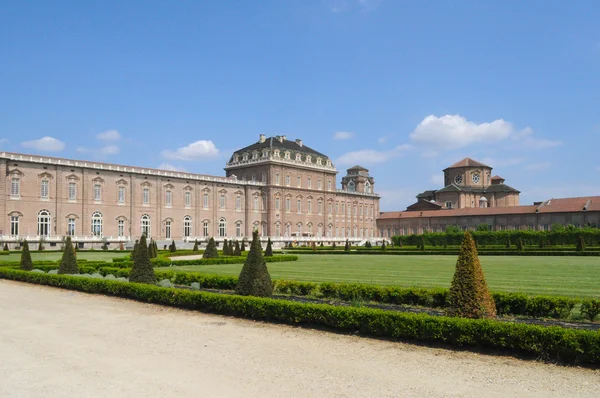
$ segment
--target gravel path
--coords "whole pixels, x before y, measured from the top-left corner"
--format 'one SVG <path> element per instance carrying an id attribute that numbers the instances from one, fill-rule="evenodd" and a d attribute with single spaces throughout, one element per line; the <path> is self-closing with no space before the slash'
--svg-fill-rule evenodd
<path id="1" fill-rule="evenodd" d="M 0 280 L 0 397 L 193 397 L 431 397 L 503 397 L 512 396 L 551 397 L 600 397 L 600 371 L 556 366 L 504 357 L 483 355 L 417 346 L 191 312 L 119 299 Z"/>

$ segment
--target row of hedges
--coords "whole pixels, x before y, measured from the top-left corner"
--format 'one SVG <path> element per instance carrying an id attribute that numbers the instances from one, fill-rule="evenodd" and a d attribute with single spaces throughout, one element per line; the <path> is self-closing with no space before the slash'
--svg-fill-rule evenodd
<path id="1" fill-rule="evenodd" d="M 224 257 L 188 260 L 176 260 L 172 261 L 159 258 L 151 259 L 152 264 L 156 267 L 183 266 L 186 265 L 200 265 L 223 264 L 240 264 L 246 261 L 247 256 L 233 256 L 229 257 Z M 264 258 L 267 263 L 294 261 L 298 260 L 298 255 L 276 255 L 274 256 Z M 133 263 L 130 259 L 123 259 L 113 258 L 113 263 L 110 265 L 121 268 L 130 268 Z"/>
<path id="2" fill-rule="evenodd" d="M 459 249 L 413 250 L 388 250 L 384 251 L 380 249 L 378 250 L 355 250 L 347 251 L 333 250 L 305 251 L 289 250 L 285 252 L 291 254 L 324 255 L 413 255 L 450 255 L 455 256 L 459 254 Z M 494 250 L 478 251 L 478 255 L 488 256 L 600 256 L 600 251 L 585 251 L 581 252 L 573 251 L 543 251 L 539 250 L 531 251 Z"/>
<path id="3" fill-rule="evenodd" d="M 585 228 L 581 229 L 567 229 L 548 231 L 517 230 L 513 231 L 470 231 L 473 238 L 479 245 L 505 244 L 509 239 L 513 245 L 520 239 L 527 245 L 539 245 L 540 241 L 547 245 L 576 245 L 578 237 L 582 236 L 588 245 L 596 245 L 600 244 L 600 229 L 596 228 Z M 424 240 L 426 245 L 439 246 L 443 246 L 444 242 L 448 245 L 460 245 L 464 237 L 464 232 L 442 232 L 438 233 L 425 233 L 421 235 L 416 234 L 399 236 L 393 236 L 391 239 L 394 245 L 415 245 L 420 244 L 422 239 Z"/>
<path id="4" fill-rule="evenodd" d="M 573 246 L 546 246 L 542 248 L 538 246 L 524 246 L 524 251 L 545 252 L 555 251 L 562 252 L 575 252 L 577 249 Z M 509 248 L 499 245 L 491 245 L 487 246 L 478 246 L 477 249 L 478 253 L 489 251 L 496 251 L 515 252 L 519 250 L 516 245 L 513 245 Z M 426 246 L 426 250 L 431 251 L 454 251 L 458 252 L 460 250 L 460 246 L 449 246 L 445 248 L 442 246 Z M 420 251 L 421 249 L 415 246 L 404 246 L 400 247 L 396 246 L 394 247 L 386 246 L 386 251 Z M 383 247 L 373 247 L 369 248 L 365 247 L 356 247 L 351 250 L 364 251 L 381 251 Z M 591 247 L 586 245 L 585 251 L 600 251 L 600 246 Z"/>
<path id="5" fill-rule="evenodd" d="M 317 326 L 339 331 L 393 339 L 441 344 L 478 350 L 487 349 L 506 351 L 514 355 L 520 355 L 565 363 L 597 366 L 600 362 L 600 333 L 591 331 L 483 320 L 441 317 L 364 308 L 332 306 L 324 304 L 307 304 L 275 299 L 220 294 L 165 288 L 150 285 L 93 279 L 71 276 L 42 274 L 3 268 L 0 272 L 0 278 L 52 286 L 89 293 L 110 295 L 150 303 L 166 305 L 185 309 L 295 325 Z"/>

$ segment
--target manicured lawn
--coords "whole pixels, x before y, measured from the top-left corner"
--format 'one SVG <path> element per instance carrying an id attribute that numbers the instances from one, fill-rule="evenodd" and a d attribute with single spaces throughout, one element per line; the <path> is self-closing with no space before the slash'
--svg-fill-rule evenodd
<path id="1" fill-rule="evenodd" d="M 299 255 L 299 261 L 267 264 L 272 278 L 319 282 L 356 282 L 383 285 L 430 287 L 449 287 L 455 266 L 456 256 L 425 256 L 421 255 L 385 256 Z M 539 295 L 544 294 L 574 296 L 579 297 L 600 296 L 600 257 L 539 256 L 541 257 L 482 256 L 480 258 L 491 291 L 520 292 Z M 242 264 L 208 265 L 172 267 L 168 270 L 204 272 L 208 274 L 239 275 Z"/>
<path id="2" fill-rule="evenodd" d="M 129 252 L 118 253 L 112 252 L 105 252 L 100 251 L 96 252 L 78 252 L 77 257 L 80 259 L 85 259 L 89 261 L 105 261 L 112 262 L 112 258 L 129 256 Z M 62 252 L 56 251 L 47 251 L 49 252 L 35 253 L 31 253 L 32 261 L 54 261 L 59 260 L 62 256 Z M 11 261 L 20 262 L 21 252 L 12 252 L 7 256 L 0 256 L 0 262 Z"/>

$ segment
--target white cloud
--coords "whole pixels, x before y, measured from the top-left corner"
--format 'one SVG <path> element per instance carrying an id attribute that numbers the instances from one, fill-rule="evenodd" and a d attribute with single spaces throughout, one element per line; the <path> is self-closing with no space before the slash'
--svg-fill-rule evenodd
<path id="1" fill-rule="evenodd" d="M 401 155 L 412 147 L 407 144 L 397 146 L 393 149 L 385 151 L 380 151 L 369 149 L 362 150 L 351 152 L 344 154 L 338 158 L 336 163 L 340 165 L 350 165 L 359 164 L 363 165 L 367 164 L 382 163 Z"/>
<path id="2" fill-rule="evenodd" d="M 429 182 L 437 186 L 443 186 L 444 182 L 444 176 L 440 174 L 435 174 L 430 177 Z"/>
<path id="3" fill-rule="evenodd" d="M 95 137 L 98 139 L 104 141 L 117 141 L 121 139 L 122 138 L 120 134 L 117 130 L 107 130 L 107 131 L 100 133 Z"/>
<path id="4" fill-rule="evenodd" d="M 412 141 L 423 146 L 443 150 L 452 150 L 462 148 L 479 143 L 492 144 L 510 139 L 518 143 L 520 147 L 525 147 L 531 149 L 540 149 L 558 146 L 561 142 L 533 137 L 533 130 L 527 128 L 517 131 L 512 124 L 502 119 L 498 119 L 488 123 L 475 123 L 460 115 L 446 115 L 439 117 L 430 114 L 421 121 L 410 135 Z"/>
<path id="5" fill-rule="evenodd" d="M 197 161 L 213 159 L 217 158 L 220 153 L 212 141 L 208 140 L 200 140 L 183 147 L 179 148 L 174 151 L 170 150 L 163 150 L 161 154 L 164 158 L 187 161 Z"/>
<path id="6" fill-rule="evenodd" d="M 339 140 L 346 140 L 352 138 L 354 134 L 351 132 L 339 131 L 334 134 L 334 139 Z"/>
<path id="7" fill-rule="evenodd" d="M 523 167 L 523 170 L 530 171 L 541 171 L 546 170 L 551 167 L 551 162 L 542 162 L 540 163 L 530 164 Z"/>
<path id="8" fill-rule="evenodd" d="M 119 147 L 115 145 L 109 145 L 103 147 L 99 150 L 100 154 L 105 156 L 109 155 L 113 155 L 119 153 Z"/>
<path id="9" fill-rule="evenodd" d="M 55 152 L 62 151 L 66 147 L 65 143 L 53 137 L 46 136 L 39 139 L 22 142 L 21 146 L 25 148 L 30 148 L 39 151 Z"/>
<path id="10" fill-rule="evenodd" d="M 381 144 L 385 143 L 387 141 L 388 137 L 384 137 L 386 136 L 378 138 L 378 142 Z"/>
<path id="11" fill-rule="evenodd" d="M 185 172 L 186 171 L 183 167 L 179 167 L 168 163 L 162 162 L 157 168 L 162 170 L 173 171 Z"/>

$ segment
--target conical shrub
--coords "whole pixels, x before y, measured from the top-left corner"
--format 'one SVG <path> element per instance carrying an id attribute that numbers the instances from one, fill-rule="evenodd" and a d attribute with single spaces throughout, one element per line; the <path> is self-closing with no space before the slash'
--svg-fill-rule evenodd
<path id="1" fill-rule="evenodd" d="M 226 239 L 224 239 L 222 251 L 222 253 L 224 256 L 228 256 L 230 255 L 229 251 L 229 247 L 228 240 Z"/>
<path id="2" fill-rule="evenodd" d="M 254 231 L 250 251 L 238 278 L 238 284 L 236 288 L 236 293 L 240 295 L 247 295 L 263 297 L 268 297 L 272 295 L 273 291 L 273 284 L 264 259 L 258 234 L 258 231 Z"/>
<path id="3" fill-rule="evenodd" d="M 20 262 L 20 269 L 29 271 L 33 269 L 33 265 L 29 248 L 28 242 L 24 241 Z"/>
<path id="4" fill-rule="evenodd" d="M 510 247 L 511 249 L 511 244 L 510 237 L 508 237 L 506 243 L 505 248 L 509 249 Z"/>
<path id="5" fill-rule="evenodd" d="M 496 309 L 495 304 L 489 292 L 488 288 L 473 240 L 470 233 L 466 232 L 462 243 L 460 252 L 457 260 L 455 272 L 448 295 L 448 306 L 445 313 L 449 316 L 454 316 L 470 318 L 494 318 L 496 315 Z"/>
<path id="6" fill-rule="evenodd" d="M 235 255 L 235 249 L 233 240 L 230 240 L 229 242 L 229 246 L 228 251 L 232 256 Z"/>
<path id="7" fill-rule="evenodd" d="M 152 263 L 151 262 L 148 253 L 146 242 L 146 236 L 142 235 L 136 249 L 134 249 L 133 264 L 129 277 L 129 281 L 132 282 L 152 284 L 156 283 L 156 278 Z"/>
<path id="8" fill-rule="evenodd" d="M 7 243 L 5 243 L 4 246 L 3 250 L 5 251 L 9 251 L 9 248 Z"/>
<path id="9" fill-rule="evenodd" d="M 333 242 L 332 248 L 334 251 L 337 247 L 336 242 Z"/>
<path id="10" fill-rule="evenodd" d="M 266 257 L 271 257 L 273 256 L 272 243 L 269 237 L 268 239 L 267 246 L 264 255 Z"/>
<path id="11" fill-rule="evenodd" d="M 194 243 L 193 252 L 197 252 L 199 251 L 197 238 Z"/>
<path id="12" fill-rule="evenodd" d="M 62 256 L 59 267 L 58 272 L 60 274 L 79 274 L 79 270 L 76 258 L 73 251 L 73 246 L 70 235 L 68 236 L 65 243 L 65 249 Z"/>
<path id="13" fill-rule="evenodd" d="M 349 252 L 350 250 L 350 246 L 348 238 L 345 243 L 344 251 Z"/>
<path id="14" fill-rule="evenodd" d="M 241 249 L 238 241 L 235 242 L 235 247 L 233 251 L 233 255 L 236 256 L 241 256 Z"/>
<path id="15" fill-rule="evenodd" d="M 520 237 L 517 243 L 517 250 L 521 252 L 525 251 L 524 250 L 524 246 L 521 238 Z"/>
<path id="16" fill-rule="evenodd" d="M 217 258 L 219 257 L 215 241 L 213 237 L 211 237 L 203 254 L 203 258 Z"/>
<path id="17" fill-rule="evenodd" d="M 176 252 L 177 250 L 176 245 L 174 239 L 171 244 L 169 249 L 171 253 L 172 252 Z"/>
<path id="18" fill-rule="evenodd" d="M 386 242 L 387 241 L 383 240 L 381 248 L 382 251 L 386 251 L 387 249 Z"/>
<path id="19" fill-rule="evenodd" d="M 246 250 L 246 248 L 245 239 L 242 239 L 241 249 L 240 247 L 241 252 L 245 252 Z"/>

